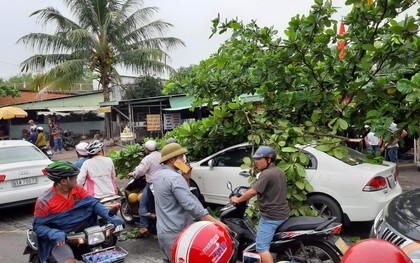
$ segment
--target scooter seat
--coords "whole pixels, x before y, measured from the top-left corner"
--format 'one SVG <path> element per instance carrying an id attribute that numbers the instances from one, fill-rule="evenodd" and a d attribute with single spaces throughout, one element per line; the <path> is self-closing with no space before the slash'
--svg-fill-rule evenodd
<path id="1" fill-rule="evenodd" d="M 330 221 L 330 218 L 322 217 L 298 216 L 300 217 L 291 217 L 278 228 L 277 228 L 276 232 L 282 232 L 300 230 L 310 230 L 318 228 L 319 226 L 324 224 Z"/>

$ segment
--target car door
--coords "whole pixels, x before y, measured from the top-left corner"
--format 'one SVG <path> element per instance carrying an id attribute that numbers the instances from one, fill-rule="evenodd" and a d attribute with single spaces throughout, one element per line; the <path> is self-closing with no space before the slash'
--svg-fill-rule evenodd
<path id="1" fill-rule="evenodd" d="M 216 155 L 208 161 L 202 163 L 197 171 L 198 172 L 197 177 L 204 183 L 200 191 L 204 195 L 207 202 L 222 204 L 226 204 L 229 200 L 230 190 L 226 188 L 226 184 L 229 180 L 234 188 L 238 186 L 249 185 L 248 178 L 249 180 L 249 170 L 243 170 L 239 167 L 243 164 L 243 157 L 250 157 L 251 149 L 249 146 L 243 146 L 225 151 Z"/>
<path id="2" fill-rule="evenodd" d="M 312 154 L 306 151 L 303 151 L 307 156 L 309 160 L 309 162 L 305 167 L 306 175 L 306 179 L 310 182 L 311 182 L 315 175 L 317 171 L 318 162 L 317 161 L 316 157 Z"/>

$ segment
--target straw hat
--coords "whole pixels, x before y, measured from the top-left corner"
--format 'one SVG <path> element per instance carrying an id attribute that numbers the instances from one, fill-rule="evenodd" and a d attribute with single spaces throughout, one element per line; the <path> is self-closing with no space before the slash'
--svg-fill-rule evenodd
<path id="1" fill-rule="evenodd" d="M 185 153 L 187 152 L 187 149 L 183 148 L 182 147 L 182 146 L 177 143 L 172 143 L 170 144 L 169 144 L 164 147 L 161 152 L 161 156 L 160 163 L 162 163 L 172 158 Z"/>

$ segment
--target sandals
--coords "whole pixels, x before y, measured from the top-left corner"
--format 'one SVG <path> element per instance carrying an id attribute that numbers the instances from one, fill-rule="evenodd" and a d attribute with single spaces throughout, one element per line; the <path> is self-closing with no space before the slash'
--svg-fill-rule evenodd
<path id="1" fill-rule="evenodd" d="M 140 228 L 138 233 L 136 237 L 136 239 L 139 239 L 144 238 L 149 234 L 149 230 L 147 228 L 143 228 L 147 230 L 143 231 L 142 230 L 141 232 L 142 228 Z"/>

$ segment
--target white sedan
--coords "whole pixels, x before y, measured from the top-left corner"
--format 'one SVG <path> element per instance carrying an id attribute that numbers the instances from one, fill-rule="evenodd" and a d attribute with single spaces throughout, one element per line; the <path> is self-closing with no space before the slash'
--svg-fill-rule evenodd
<path id="1" fill-rule="evenodd" d="M 32 203 L 46 190 L 52 186 L 52 181 L 45 176 L 42 170 L 52 162 L 42 151 L 32 144 L 26 141 L 18 140 L 2 140 L 0 143 L 0 208 L 15 206 Z"/>
<path id="2" fill-rule="evenodd" d="M 330 216 L 336 216 L 338 221 L 345 223 L 361 221 L 369 221 L 374 220 L 379 211 L 390 201 L 403 191 L 396 178 L 396 167 L 394 163 L 385 162 L 381 165 L 355 162 L 353 166 L 312 147 L 304 147 L 303 152 L 309 157 L 310 162 L 306 169 L 306 177 L 313 187 L 313 191 L 307 195 L 307 201 L 311 206 L 319 211 L 321 215 Z M 193 169 L 191 178 L 193 187 L 197 187 L 207 203 L 224 204 L 228 203 L 230 191 L 226 188 L 226 182 L 230 181 L 234 187 L 249 185 L 249 171 L 239 168 L 243 163 L 243 157 L 251 157 L 251 147 L 248 143 L 245 143 L 230 147 L 192 164 Z M 363 157 L 362 153 L 349 149 L 350 154 L 354 159 Z"/>

